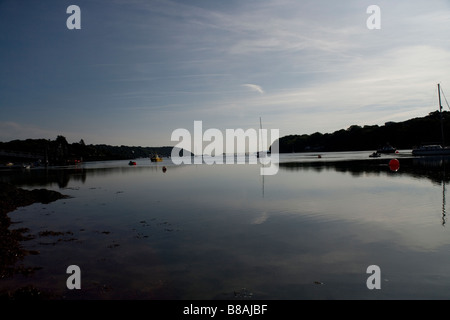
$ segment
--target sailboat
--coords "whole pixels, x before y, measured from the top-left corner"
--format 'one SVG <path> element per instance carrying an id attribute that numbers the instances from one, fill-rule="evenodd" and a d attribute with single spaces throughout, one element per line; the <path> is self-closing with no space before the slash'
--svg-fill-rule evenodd
<path id="1" fill-rule="evenodd" d="M 441 99 L 440 92 L 441 92 L 440 85 L 439 83 L 438 85 L 439 109 L 440 115 L 441 129 L 441 133 L 442 145 L 438 144 L 435 144 L 425 145 L 415 148 L 411 151 L 414 156 L 431 156 L 450 155 L 450 148 L 444 146 L 443 119 Z"/>
<path id="2" fill-rule="evenodd" d="M 268 151 L 258 151 L 257 154 L 257 158 L 265 157 L 266 155 L 271 153 L 270 150 Z M 261 147 L 263 147 L 263 143 L 262 139 L 263 135 L 262 130 L 262 125 L 261 116 L 260 118 L 260 135 Z"/>

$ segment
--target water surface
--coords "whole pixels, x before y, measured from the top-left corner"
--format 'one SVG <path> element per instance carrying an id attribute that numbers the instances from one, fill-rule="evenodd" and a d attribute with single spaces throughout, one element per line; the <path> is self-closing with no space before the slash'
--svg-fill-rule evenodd
<path id="1" fill-rule="evenodd" d="M 324 153 L 320 159 L 314 154 L 290 154 L 281 156 L 278 174 L 261 177 L 259 165 L 242 164 L 228 165 L 172 165 L 169 158 L 155 164 L 146 159 L 137 159 L 137 166 L 128 166 L 128 161 L 116 161 L 85 163 L 80 166 L 30 170 L 23 172 L 3 172 L 0 178 L 28 189 L 45 187 L 72 196 L 49 204 L 35 204 L 8 214 L 15 223 L 11 228 L 28 228 L 32 239 L 22 243 L 24 248 L 40 252 L 17 262 L 26 266 L 40 267 L 29 277 L 17 276 L 1 280 L 0 289 L 20 287 L 30 284 L 64 298 L 105 299 L 309 299 L 448 299 L 450 290 L 450 235 L 446 221 L 446 185 L 449 180 L 447 159 L 413 159 L 407 153 L 395 155 L 400 161 L 400 170 L 392 172 L 387 164 L 393 155 L 369 161 L 368 152 Z M 82 273 L 82 290 L 68 290 L 66 268 L 73 264 L 78 265 Z M 366 268 L 377 264 L 381 270 L 381 289 L 368 290 Z"/>

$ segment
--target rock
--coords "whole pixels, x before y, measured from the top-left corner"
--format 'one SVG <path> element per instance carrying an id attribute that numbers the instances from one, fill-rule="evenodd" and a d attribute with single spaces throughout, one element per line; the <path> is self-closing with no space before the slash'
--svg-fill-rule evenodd
<path id="1" fill-rule="evenodd" d="M 70 198 L 67 196 L 55 191 L 44 189 L 36 189 L 31 191 L 18 188 L 11 184 L 7 183 L 0 182 L 0 214 L 4 215 L 9 212 L 13 211 L 19 207 L 27 206 L 36 203 L 42 203 L 47 204 L 54 201 L 65 198 Z"/>

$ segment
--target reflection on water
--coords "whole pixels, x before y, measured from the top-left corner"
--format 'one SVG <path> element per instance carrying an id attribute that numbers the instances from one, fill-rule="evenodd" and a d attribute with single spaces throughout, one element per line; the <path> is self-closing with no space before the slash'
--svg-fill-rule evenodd
<path id="1" fill-rule="evenodd" d="M 19 287 L 30 284 L 67 298 L 106 299 L 232 299 L 241 297 L 240 292 L 246 292 L 245 298 L 262 299 L 405 299 L 411 298 L 447 299 L 450 286 L 450 277 L 447 271 L 450 266 L 450 236 L 446 227 L 446 185 L 449 181 L 448 158 L 415 158 L 399 155 L 400 169 L 394 173 L 388 167 L 389 156 L 370 160 L 367 153 L 329 153 L 319 158 L 313 154 L 297 154 L 280 157 L 278 174 L 271 176 L 260 176 L 258 165 L 196 165 L 174 166 L 167 160 L 157 165 L 144 160 L 131 167 L 122 161 L 90 163 L 77 167 L 38 169 L 25 172 L 1 172 L 0 179 L 28 188 L 45 187 L 59 191 L 73 197 L 47 205 L 37 204 L 9 213 L 18 226 L 30 229 L 30 240 L 24 242 L 23 246 L 40 254 L 25 257 L 23 264 L 41 268 L 31 277 L 2 279 L 0 289 Z M 78 264 L 82 271 L 82 290 L 72 292 L 66 288 L 66 267 L 72 264 Z M 366 285 L 368 265 L 380 265 L 382 281 L 381 290 L 369 290 Z"/>
<path id="2" fill-rule="evenodd" d="M 84 184 L 88 176 L 94 177 L 95 176 L 117 174 L 126 174 L 132 170 L 135 172 L 153 170 L 163 170 L 164 166 L 172 165 L 171 163 L 157 164 L 153 164 L 147 159 L 141 159 L 140 166 L 129 166 L 127 161 L 109 161 L 89 162 L 84 164 L 62 167 L 39 167 L 32 170 L 3 170 L 0 175 L 0 181 L 12 183 L 16 185 L 35 186 L 47 186 L 56 185 L 60 188 L 66 188 L 69 184 L 70 180 L 82 182 Z"/>

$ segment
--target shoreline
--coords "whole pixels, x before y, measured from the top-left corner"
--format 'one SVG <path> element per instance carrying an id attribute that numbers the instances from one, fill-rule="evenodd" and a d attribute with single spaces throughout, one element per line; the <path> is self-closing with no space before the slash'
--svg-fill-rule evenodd
<path id="1" fill-rule="evenodd" d="M 11 221 L 9 214 L 19 208 L 28 206 L 37 203 L 47 204 L 60 199 L 70 198 L 68 196 L 55 191 L 44 189 L 25 190 L 8 183 L 0 182 L 0 255 L 2 263 L 0 265 L 0 279 L 9 278 L 17 274 L 28 276 L 32 274 L 39 268 L 27 267 L 21 263 L 26 256 L 32 254 L 38 254 L 40 252 L 25 250 L 20 242 L 31 239 L 24 234 L 30 231 L 26 228 L 10 229 Z M 45 298 L 43 292 L 36 288 L 28 286 L 23 288 L 5 288 L 0 291 L 0 299 L 15 300 Z"/>

